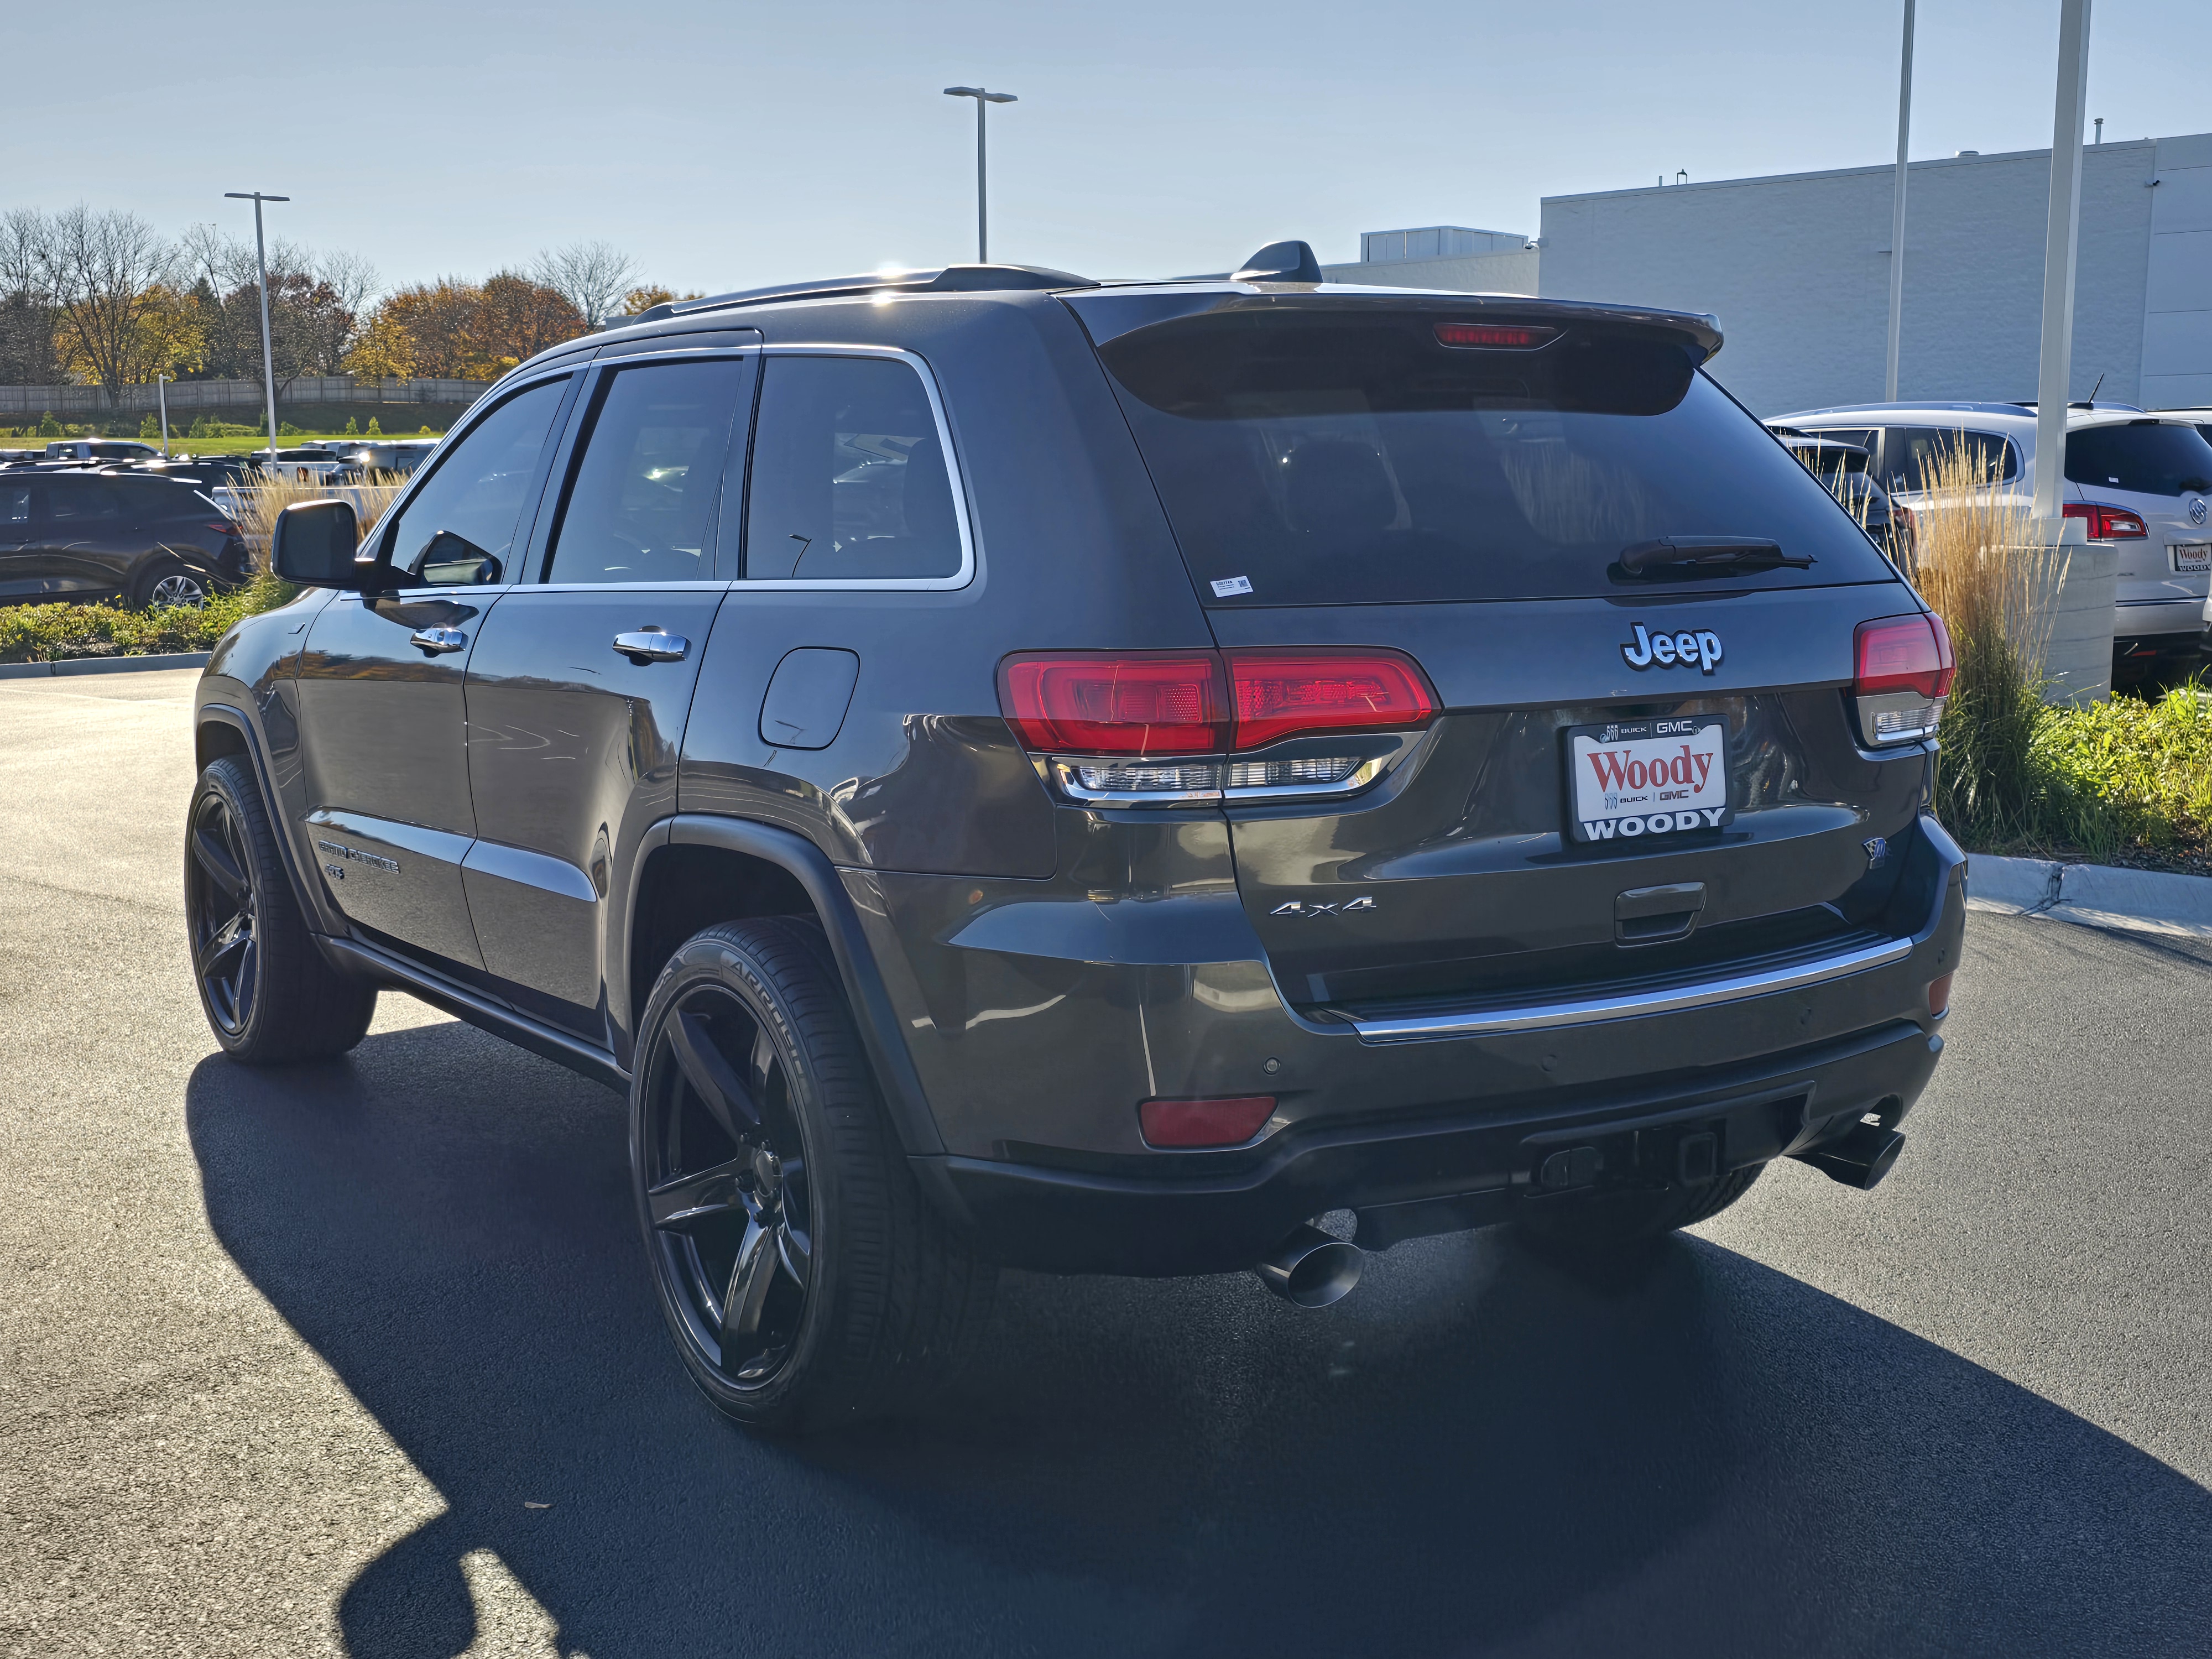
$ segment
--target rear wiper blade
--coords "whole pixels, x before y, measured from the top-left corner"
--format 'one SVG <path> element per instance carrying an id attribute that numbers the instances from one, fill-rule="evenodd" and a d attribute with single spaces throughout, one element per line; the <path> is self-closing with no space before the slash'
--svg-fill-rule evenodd
<path id="1" fill-rule="evenodd" d="M 1663 569 L 1671 574 L 1696 574 L 1787 568 L 1801 569 L 1810 568 L 1815 561 L 1809 556 L 1787 553 L 1776 542 L 1762 538 L 1726 536 L 1674 536 L 1635 544 L 1622 550 L 1615 568 L 1621 574 L 1634 578 Z"/>

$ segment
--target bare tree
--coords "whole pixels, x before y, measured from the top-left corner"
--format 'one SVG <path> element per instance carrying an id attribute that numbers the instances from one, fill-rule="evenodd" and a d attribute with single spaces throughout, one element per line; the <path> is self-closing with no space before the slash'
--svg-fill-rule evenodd
<path id="1" fill-rule="evenodd" d="M 58 311 L 59 329 L 64 343 L 112 398 L 136 377 L 146 347 L 146 325 L 165 303 L 165 287 L 179 268 L 176 248 L 134 213 L 112 211 L 95 213 L 82 204 L 52 215 L 40 260 Z"/>
<path id="2" fill-rule="evenodd" d="M 580 241 L 539 253 L 529 274 L 539 285 L 555 291 L 574 306 L 589 329 L 599 329 L 624 295 L 638 281 L 640 273 L 627 254 L 605 240 Z"/>
<path id="3" fill-rule="evenodd" d="M 57 313 L 48 280 L 45 252 L 52 234 L 47 216 L 32 209 L 16 209 L 0 217 L 0 383 L 41 385 L 57 383 L 62 377 L 56 346 Z"/>

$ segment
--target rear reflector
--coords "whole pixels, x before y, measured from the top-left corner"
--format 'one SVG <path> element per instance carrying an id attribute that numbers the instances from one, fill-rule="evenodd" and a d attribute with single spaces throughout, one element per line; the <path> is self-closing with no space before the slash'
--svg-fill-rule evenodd
<path id="1" fill-rule="evenodd" d="M 1006 659 L 1000 672 L 1002 710 L 1026 748 L 1035 752 L 1149 757 L 1252 750 L 1295 734 L 1414 730 L 1425 726 L 1438 711 L 1437 700 L 1419 665 L 1402 653 L 1383 650 L 1232 650 L 1224 653 L 1020 654 Z"/>
<path id="2" fill-rule="evenodd" d="M 1927 988 L 1927 998 L 1930 1016 L 1940 1017 L 1947 1012 L 1954 975 L 1948 973 L 1929 982 Z"/>
<path id="3" fill-rule="evenodd" d="M 1000 669 L 1002 710 L 1025 746 L 1031 750 L 1121 755 L 1165 755 L 1218 751 L 1229 744 L 1229 718 L 1222 665 L 1215 653 L 1205 651 L 1178 653 L 1024 654 L 1006 659 Z"/>
<path id="4" fill-rule="evenodd" d="M 1540 325 L 1443 322 L 1434 325 L 1435 336 L 1440 343 L 1449 347 L 1527 349 L 1548 343 L 1559 331 L 1557 328 Z"/>
<path id="5" fill-rule="evenodd" d="M 1273 1113 L 1276 1098 L 1264 1096 L 1194 1099 L 1149 1099 L 1139 1103 L 1139 1112 L 1143 1138 L 1150 1146 L 1164 1149 L 1227 1146 L 1243 1144 L 1258 1133 Z"/>

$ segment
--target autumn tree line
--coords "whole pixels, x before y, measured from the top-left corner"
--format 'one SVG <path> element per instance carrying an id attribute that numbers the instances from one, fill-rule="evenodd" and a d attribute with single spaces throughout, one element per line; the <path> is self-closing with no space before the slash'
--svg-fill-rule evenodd
<path id="1" fill-rule="evenodd" d="M 203 225 L 169 239 L 136 214 L 77 207 L 52 212 L 19 208 L 0 216 L 0 385 L 99 384 L 112 395 L 166 374 L 173 380 L 259 380 L 262 371 L 258 283 L 254 244 Z M 490 380 L 545 348 L 675 297 L 668 289 L 644 284 L 628 257 L 604 241 L 580 242 L 541 252 L 524 269 L 502 270 L 479 282 L 453 276 L 385 291 L 372 264 L 349 252 L 318 252 L 279 240 L 268 244 L 267 274 L 271 357 L 280 386 L 301 375 Z"/>

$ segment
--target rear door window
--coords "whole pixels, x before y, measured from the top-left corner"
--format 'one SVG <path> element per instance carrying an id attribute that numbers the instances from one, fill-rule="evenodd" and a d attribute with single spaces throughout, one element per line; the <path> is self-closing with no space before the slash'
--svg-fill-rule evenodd
<path id="1" fill-rule="evenodd" d="M 560 583 L 606 584 L 708 580 L 714 579 L 714 530 L 735 428 L 742 444 L 741 406 L 750 411 L 750 358 L 732 356 L 721 359 L 647 364 L 613 372 L 600 389 L 553 544 L 547 580 Z"/>
<path id="2" fill-rule="evenodd" d="M 1682 587 L 1802 586 L 1893 580 L 1888 566 L 1817 480 L 1696 368 L 1686 348 L 1669 337 L 1576 324 L 1537 349 L 1469 349 L 1443 344 L 1438 318 L 1401 311 L 1208 313 L 1133 329 L 1100 348 L 1203 602 L 1210 605 L 1319 605 L 1610 595 Z M 1629 580 L 1617 568 L 1622 552 L 1638 544 L 1681 535 L 1768 538 L 1812 565 L 1674 580 Z"/>
<path id="3" fill-rule="evenodd" d="M 1916 492 L 1935 489 L 1946 457 L 1962 453 L 1975 478 L 1985 483 L 2002 483 L 2018 479 L 2021 469 L 2017 448 L 2001 434 L 1953 428 L 1913 427 L 1889 428 L 1882 463 L 1890 490 Z"/>
<path id="4" fill-rule="evenodd" d="M 2069 430 L 2066 440 L 2064 477 L 2070 482 L 2092 489 L 2099 487 L 2162 496 L 2212 491 L 2212 447 L 2194 427 L 2177 422 L 2142 421 L 2119 424 L 2089 426 Z"/>
<path id="5" fill-rule="evenodd" d="M 86 478 L 55 477 L 48 484 L 48 509 L 50 517 L 63 524 L 85 524 L 118 520 L 125 515 L 120 492 L 112 483 Z"/>
<path id="6" fill-rule="evenodd" d="M 931 401 L 919 373 L 906 361 L 888 357 L 771 355 L 765 362 L 751 466 L 744 574 L 750 580 L 911 580 L 955 578 L 963 568 L 963 545 L 947 459 Z"/>

